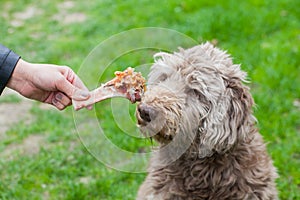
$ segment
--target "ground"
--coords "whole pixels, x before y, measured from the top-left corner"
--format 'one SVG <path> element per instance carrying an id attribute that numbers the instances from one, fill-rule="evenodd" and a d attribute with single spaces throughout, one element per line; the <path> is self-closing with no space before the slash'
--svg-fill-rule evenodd
<path id="1" fill-rule="evenodd" d="M 87 56 L 98 44 L 116 34 L 133 28 L 150 27 L 161 27 L 175 30 L 192 38 L 197 42 L 212 41 L 233 55 L 235 63 L 241 63 L 242 69 L 248 72 L 251 90 L 256 103 L 255 113 L 260 131 L 268 145 L 268 151 L 272 157 L 280 175 L 277 181 L 280 198 L 284 200 L 296 200 L 300 199 L 300 93 L 300 62 L 299 58 L 300 44 L 300 17 L 299 13 L 300 1 L 290 0 L 251 0 L 238 2 L 234 0 L 224 1 L 219 0 L 213 1 L 176 0 L 165 3 L 154 0 L 136 1 L 132 0 L 124 1 L 97 0 L 89 1 L 70 0 L 66 1 L 56 0 L 45 0 L 37 2 L 33 0 L 2 0 L 1 4 L 0 23 L 0 42 L 21 55 L 23 59 L 32 62 L 52 63 L 71 66 L 76 72 Z M 74 123 L 73 110 L 69 108 L 62 112 L 50 107 L 9 94 L 0 96 L 0 199 L 103 199 L 108 200 L 133 199 L 146 174 L 121 172 L 110 168 L 97 161 L 85 148 L 78 137 Z M 148 141 L 140 140 L 122 134 L 113 117 L 110 101 L 96 104 L 97 117 L 108 137 L 116 145 L 135 152 L 144 151 L 144 147 L 151 145 Z M 136 66 L 152 62 L 152 54 L 160 49 L 153 49 L 146 52 L 129 52 L 110 62 L 111 67 L 104 76 L 104 79 L 111 78 L 114 70 L 120 70 L 120 67 Z M 105 52 L 91 65 L 98 66 L 100 61 L 104 61 L 110 56 Z M 134 122 L 134 105 L 128 108 Z M 110 152 L 106 152 L 108 156 L 114 157 Z M 90 80 L 84 77 L 85 83 Z M 100 77 L 89 77 L 96 79 Z"/>

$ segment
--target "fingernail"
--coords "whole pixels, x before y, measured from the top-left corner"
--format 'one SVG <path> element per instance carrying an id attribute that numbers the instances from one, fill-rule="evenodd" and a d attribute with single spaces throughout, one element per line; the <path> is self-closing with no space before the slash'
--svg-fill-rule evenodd
<path id="1" fill-rule="evenodd" d="M 89 97 L 89 92 L 85 91 L 81 91 L 80 94 L 80 96 L 84 98 Z"/>
<path id="2" fill-rule="evenodd" d="M 56 93 L 56 98 L 57 100 L 61 100 L 62 98 L 62 96 L 59 92 L 57 95 Z"/>
<path id="3" fill-rule="evenodd" d="M 53 104 L 56 105 L 58 101 L 57 99 L 53 98 L 52 101 Z"/>

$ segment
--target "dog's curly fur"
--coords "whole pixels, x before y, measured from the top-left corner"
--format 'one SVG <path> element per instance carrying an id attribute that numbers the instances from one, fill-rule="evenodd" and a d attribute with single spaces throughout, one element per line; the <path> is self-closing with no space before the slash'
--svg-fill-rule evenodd
<path id="1" fill-rule="evenodd" d="M 243 84 L 246 80 L 246 73 L 241 70 L 239 65 L 233 64 L 232 60 L 227 53 L 215 47 L 209 43 L 205 43 L 186 50 L 182 49 L 172 54 L 162 52 L 155 55 L 155 61 L 148 78 L 148 88 L 141 102 L 137 107 L 136 116 L 142 133 L 153 138 L 160 143 L 160 147 L 154 154 L 150 162 L 149 173 L 146 179 L 139 189 L 137 200 L 144 200 L 252 200 L 256 199 L 265 200 L 272 200 L 277 199 L 275 181 L 277 174 L 271 160 L 266 151 L 266 147 L 261 136 L 255 126 L 256 120 L 252 113 L 254 102 L 248 87 Z"/>

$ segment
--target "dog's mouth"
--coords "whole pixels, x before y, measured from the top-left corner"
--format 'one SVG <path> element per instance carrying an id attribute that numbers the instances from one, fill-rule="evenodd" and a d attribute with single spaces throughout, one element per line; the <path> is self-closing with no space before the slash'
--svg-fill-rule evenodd
<path id="1" fill-rule="evenodd" d="M 172 141 L 173 139 L 173 135 L 167 134 L 166 134 L 162 131 L 159 132 L 155 135 L 153 137 L 155 140 L 162 144 L 166 144 Z"/>
<path id="2" fill-rule="evenodd" d="M 159 112 L 159 110 L 158 109 L 151 106 L 143 103 L 139 103 L 136 110 L 136 116 L 138 125 L 142 133 L 145 137 L 154 139 L 160 143 L 167 143 L 173 140 L 174 134 L 171 133 L 176 131 L 170 129 L 167 125 L 167 123 L 164 117 L 163 113 Z"/>

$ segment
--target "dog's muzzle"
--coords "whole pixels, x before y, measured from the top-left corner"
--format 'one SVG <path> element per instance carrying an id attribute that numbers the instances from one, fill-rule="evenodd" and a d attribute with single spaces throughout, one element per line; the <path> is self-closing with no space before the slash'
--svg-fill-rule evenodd
<path id="1" fill-rule="evenodd" d="M 157 115 L 157 111 L 152 107 L 143 103 L 140 103 L 137 108 L 137 114 L 138 124 L 141 125 L 145 125 L 150 122 L 154 120 L 155 119 Z"/>

